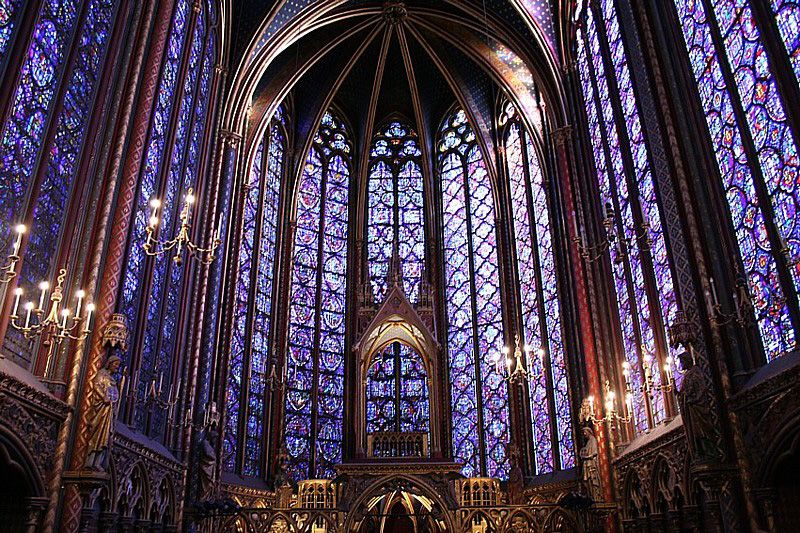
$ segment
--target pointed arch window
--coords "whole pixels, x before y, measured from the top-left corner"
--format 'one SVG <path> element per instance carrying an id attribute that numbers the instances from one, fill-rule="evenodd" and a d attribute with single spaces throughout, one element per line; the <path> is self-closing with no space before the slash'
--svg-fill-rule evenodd
<path id="1" fill-rule="evenodd" d="M 666 327 L 674 321 L 678 309 L 663 217 L 660 209 L 645 136 L 616 11 L 612 0 L 602 0 L 585 10 L 582 26 L 577 33 L 578 64 L 601 203 L 606 217 L 613 221 L 615 242 L 609 249 L 624 359 L 630 367 L 634 424 L 640 432 L 666 419 L 667 411 L 664 394 L 658 388 L 664 379 L 663 364 L 677 355 L 667 342 Z M 641 391 L 645 373 L 652 371 L 655 386 L 651 395 Z"/>
<path id="2" fill-rule="evenodd" d="M 283 110 L 279 108 L 257 146 L 244 192 L 241 236 L 238 257 L 233 329 L 231 341 L 226 402 L 226 424 L 224 446 L 225 467 L 229 471 L 252 477 L 264 476 L 265 461 L 265 429 L 269 415 L 265 406 L 267 377 L 274 367 L 274 359 L 270 346 L 273 313 L 273 283 L 276 265 L 276 247 L 278 234 L 281 185 L 284 175 L 284 155 L 286 151 L 286 137 L 280 117 L 284 116 Z"/>
<path id="3" fill-rule="evenodd" d="M 136 390 L 127 390 L 121 415 L 131 425 L 153 437 L 164 437 L 167 412 L 146 401 L 149 388 L 156 383 L 162 385 L 157 394 L 164 402 L 176 394 L 180 383 L 181 361 L 175 360 L 180 334 L 178 309 L 186 287 L 186 264 L 180 266 L 165 258 L 148 258 L 142 248 L 152 197 L 161 197 L 163 206 L 158 231 L 160 235 L 172 235 L 179 223 L 177 219 L 185 192 L 191 187 L 198 189 L 202 187 L 203 161 L 211 95 L 211 78 L 216 60 L 215 35 L 211 28 L 211 3 L 204 3 L 200 10 L 194 11 L 189 0 L 179 0 L 176 5 L 164 59 L 137 191 L 126 259 L 125 275 L 117 309 L 129 318 L 133 349 L 126 364 L 131 375 L 138 375 Z"/>
<path id="4" fill-rule="evenodd" d="M 510 103 L 505 106 L 500 122 L 504 130 L 505 155 L 510 187 L 517 271 L 524 330 L 524 341 L 529 347 L 526 368 L 539 378 L 528 383 L 534 458 L 537 474 L 549 473 L 556 469 L 567 469 L 575 466 L 574 446 L 567 378 L 566 355 L 558 290 L 557 269 L 553 244 L 551 211 L 542 167 L 531 135 L 523 125 L 514 107 Z"/>
<path id="5" fill-rule="evenodd" d="M 381 302 L 387 291 L 386 277 L 394 246 L 398 246 L 398 254 L 403 266 L 404 290 L 410 302 L 416 303 L 425 259 L 424 205 L 423 180 L 417 135 L 409 126 L 398 121 L 392 121 L 373 138 L 370 154 L 368 192 L 368 252 L 369 276 L 376 300 Z"/>
<path id="6" fill-rule="evenodd" d="M 333 466 L 342 460 L 342 435 L 345 339 L 346 277 L 348 226 L 348 203 L 352 144 L 349 133 L 339 118 L 331 112 L 326 112 L 316 133 L 298 184 L 289 320 L 289 340 L 284 430 L 284 440 L 289 459 L 289 475 L 296 480 L 334 477 Z"/>
<path id="7" fill-rule="evenodd" d="M 508 389 L 495 364 L 485 355 L 497 351 L 503 343 L 503 332 L 494 202 L 492 187 L 475 134 L 463 110 L 456 110 L 447 116 L 439 132 L 438 145 L 438 168 L 441 185 L 445 291 L 447 306 L 447 338 L 451 392 L 453 457 L 465 465 L 462 471 L 467 477 L 484 475 L 506 479 L 509 471 L 507 452 L 509 429 Z"/>
<path id="8" fill-rule="evenodd" d="M 772 5 L 779 34 L 785 45 L 785 50 L 767 50 L 763 33 L 771 31 L 772 21 L 757 17 L 751 8 L 749 0 L 730 0 L 698 1 L 674 0 L 675 6 L 708 128 L 727 202 L 730 219 L 737 240 L 743 268 L 768 362 L 796 348 L 800 314 L 798 291 L 800 284 L 800 225 L 796 224 L 800 203 L 798 133 L 790 124 L 790 114 L 798 115 L 797 107 L 775 78 L 776 65 L 790 64 L 797 78 L 800 62 L 798 43 L 800 9 L 796 2 L 773 0 Z"/>
<path id="9" fill-rule="evenodd" d="M 15 39 L 28 39 L 27 52 L 18 73 L 7 73 L 3 80 L 14 86 L 0 132 L 0 167 L 3 177 L 0 187 L 0 219 L 8 223 L 26 220 L 30 228 L 29 239 L 24 251 L 20 284 L 34 284 L 50 276 L 51 262 L 57 248 L 72 186 L 80 162 L 93 101 L 101 79 L 100 75 L 116 14 L 116 4 L 110 0 L 94 0 L 87 3 L 59 0 L 47 0 L 40 5 L 30 36 L 16 32 L 17 21 L 27 6 L 19 1 L 4 2 L 0 31 L 0 69 L 5 61 L 5 54 Z M 13 329 L 7 336 L 6 349 L 24 362 L 28 356 L 28 343 Z M 11 244 L 9 227 L 0 229 L 0 249 L 4 250 Z M 76 47 L 76 52 L 68 63 L 70 47 Z"/>
<path id="10" fill-rule="evenodd" d="M 386 432 L 429 432 L 429 397 L 426 372 L 422 358 L 419 353 L 402 343 L 393 342 L 374 355 L 367 374 L 366 395 L 366 407 L 367 433 Z"/>

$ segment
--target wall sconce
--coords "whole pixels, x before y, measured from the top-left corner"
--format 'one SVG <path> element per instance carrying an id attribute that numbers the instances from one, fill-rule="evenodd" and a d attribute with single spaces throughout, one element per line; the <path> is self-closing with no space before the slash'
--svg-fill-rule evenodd
<path id="1" fill-rule="evenodd" d="M 22 333 L 27 340 L 36 337 L 42 337 L 49 345 L 45 370 L 45 376 L 49 375 L 54 353 L 65 339 L 82 340 L 86 338 L 90 332 L 90 324 L 95 307 L 92 302 L 85 306 L 86 315 L 83 314 L 86 294 L 82 288 L 75 293 L 76 303 L 74 315 L 69 307 L 60 308 L 63 300 L 63 286 L 66 276 L 66 269 L 60 269 L 55 286 L 50 293 L 51 283 L 43 280 L 39 285 L 40 294 L 37 306 L 32 300 L 24 304 L 25 316 L 24 323 L 20 323 L 21 319 L 19 312 L 20 300 L 24 293 L 22 287 L 17 287 L 14 291 L 15 298 L 10 320 L 11 326 Z M 49 312 L 46 308 L 49 300 Z"/>
<path id="2" fill-rule="evenodd" d="M 736 287 L 732 295 L 734 306 L 734 313 L 724 313 L 718 297 L 715 281 L 711 276 L 709 282 L 710 291 L 706 293 L 707 301 L 710 301 L 712 323 L 717 326 L 723 326 L 735 322 L 741 327 L 746 327 L 752 325 L 753 321 L 753 304 L 745 280 L 739 277 L 736 282 Z"/>
<path id="3" fill-rule="evenodd" d="M 520 344 L 520 337 L 517 333 L 515 336 L 515 348 L 512 357 L 510 348 L 507 346 L 502 347 L 502 354 L 498 354 L 495 363 L 497 367 L 497 372 L 511 383 L 515 383 L 527 380 L 536 381 L 542 377 L 544 370 L 539 373 L 535 373 L 531 370 L 526 369 L 525 364 L 525 359 L 531 360 L 530 355 L 534 348 L 526 344 L 524 347 L 525 357 L 523 359 L 523 348 Z M 536 353 L 541 362 L 542 369 L 544 369 L 546 352 L 543 348 L 539 348 Z"/>
<path id="4" fill-rule="evenodd" d="M 626 392 L 622 413 L 617 410 L 616 400 L 616 393 L 611 389 L 609 381 L 606 381 L 604 387 L 603 416 L 598 416 L 595 409 L 595 397 L 592 395 L 587 396 L 584 400 L 581 407 L 580 419 L 590 421 L 594 424 L 601 424 L 606 423 L 610 424 L 617 423 L 626 424 L 632 420 L 632 393 Z"/>
<path id="5" fill-rule="evenodd" d="M 175 255 L 172 261 L 177 265 L 181 265 L 183 261 L 183 254 L 184 248 L 190 257 L 198 255 L 200 262 L 207 265 L 214 261 L 216 251 L 221 242 L 222 222 L 221 218 L 214 239 L 209 247 L 204 248 L 191 241 L 190 235 L 192 207 L 197 200 L 191 187 L 184 198 L 184 204 L 179 216 L 180 224 L 177 235 L 173 239 L 162 241 L 158 240 L 155 235 L 159 222 L 159 210 L 162 206 L 161 201 L 155 197 L 151 199 L 150 204 L 152 212 L 145 230 L 146 238 L 143 248 L 148 256 L 159 256 L 175 249 Z"/>
<path id="6" fill-rule="evenodd" d="M 616 214 L 612 204 L 608 201 L 604 207 L 604 217 L 602 222 L 606 236 L 602 241 L 594 245 L 586 245 L 578 232 L 577 223 L 575 228 L 576 236 L 572 240 L 578 248 L 579 253 L 583 259 L 590 263 L 594 263 L 602 258 L 606 251 L 612 247 L 616 248 L 616 262 L 621 261 L 624 254 L 633 241 L 643 241 L 642 251 L 649 251 L 653 243 L 649 233 L 650 225 L 646 219 L 640 226 L 641 232 L 627 238 L 618 231 L 616 223 Z"/>

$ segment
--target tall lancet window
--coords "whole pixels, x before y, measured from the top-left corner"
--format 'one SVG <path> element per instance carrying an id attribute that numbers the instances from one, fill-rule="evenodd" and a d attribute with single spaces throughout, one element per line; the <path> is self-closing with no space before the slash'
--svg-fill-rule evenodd
<path id="1" fill-rule="evenodd" d="M 392 121 L 374 137 L 370 154 L 368 194 L 368 252 L 369 276 L 376 301 L 382 301 L 387 289 L 387 275 L 393 249 L 396 243 L 403 269 L 404 289 L 409 301 L 416 302 L 425 259 L 423 180 L 420 162 L 421 153 L 416 134 L 410 127 L 397 121 Z"/>
<path id="2" fill-rule="evenodd" d="M 366 401 L 367 433 L 386 432 L 429 432 L 429 398 L 426 372 L 422 358 L 417 352 L 401 342 L 393 342 L 374 355 L 367 374 Z"/>
<path id="3" fill-rule="evenodd" d="M 324 116 L 307 157 L 297 189 L 296 216 L 289 324 L 289 343 L 284 427 L 286 448 L 290 459 L 289 473 L 293 479 L 332 478 L 335 474 L 333 466 L 342 460 L 343 382 L 345 347 L 345 312 L 347 281 L 346 276 L 348 228 L 348 199 L 352 146 L 349 133 L 338 117 L 329 111 Z"/>
<path id="4" fill-rule="evenodd" d="M 230 471 L 253 477 L 263 476 L 265 462 L 264 431 L 269 413 L 265 410 L 266 378 L 275 366 L 270 345 L 272 322 L 273 282 L 275 274 L 277 233 L 278 235 L 281 185 L 284 175 L 284 155 L 286 151 L 286 137 L 282 120 L 285 115 L 280 109 L 271 121 L 256 149 L 244 191 L 242 227 L 238 261 L 233 331 L 232 335 L 226 403 L 226 424 L 224 445 L 225 467 Z"/>
<path id="5" fill-rule="evenodd" d="M 20 283 L 27 289 L 52 275 L 56 267 L 52 265 L 63 231 L 72 186 L 80 165 L 88 156 L 86 133 L 101 79 L 101 73 L 114 24 L 116 4 L 110 0 L 93 0 L 89 2 L 50 0 L 33 4 L 15 0 L 0 3 L 0 73 L 10 91 L 7 108 L 1 109 L 0 146 L 0 252 L 10 253 L 11 224 L 25 221 L 29 226 L 29 240 L 24 250 Z M 15 40 L 22 41 L 27 50 L 18 72 L 8 72 L 7 51 Z M 21 359 L 28 359 L 28 342 L 11 330 L 5 349 Z M 26 8 L 38 10 L 29 34 L 18 31 L 18 22 Z"/>
<path id="6" fill-rule="evenodd" d="M 604 214 L 613 227 L 614 243 L 609 249 L 624 357 L 631 370 L 632 406 L 635 427 L 641 432 L 666 418 L 665 397 L 658 387 L 664 380 L 663 365 L 676 355 L 667 343 L 666 326 L 673 322 L 678 310 L 662 215 L 660 211 L 644 132 L 614 4 L 612 0 L 604 0 L 587 8 L 578 36 L 578 61 L 601 202 Z M 645 372 L 652 372 L 655 386 L 651 396 L 641 392 Z"/>
<path id="7" fill-rule="evenodd" d="M 440 130 L 438 142 L 438 168 L 441 186 L 445 289 L 447 305 L 447 342 L 451 391 L 453 457 L 464 464 L 463 473 L 467 476 L 489 476 L 506 479 L 509 471 L 507 448 L 509 439 L 508 387 L 489 354 L 496 353 L 503 341 L 500 282 L 493 190 L 476 137 L 463 110 L 456 110 L 447 116 Z"/>
<path id="8" fill-rule="evenodd" d="M 503 128 L 507 170 L 509 178 L 516 250 L 516 261 L 524 330 L 524 342 L 530 348 L 527 352 L 527 369 L 538 378 L 528 383 L 533 439 L 534 462 L 537 475 L 575 466 L 575 459 L 567 378 L 566 357 L 561 318 L 561 309 L 558 292 L 557 267 L 553 244 L 551 210 L 542 167 L 531 135 L 524 127 L 513 106 L 507 104 L 500 121 Z"/>
<path id="9" fill-rule="evenodd" d="M 800 315 L 797 296 L 800 283 L 800 226 L 797 222 L 800 209 L 800 183 L 798 149 L 798 132 L 792 128 L 789 114 L 793 114 L 796 122 L 800 112 L 797 105 L 778 83 L 774 74 L 779 64 L 790 65 L 798 76 L 800 61 L 798 50 L 800 8 L 796 2 L 772 0 L 777 26 L 787 47 L 767 49 L 762 33 L 770 31 L 773 20 L 757 19 L 747 0 L 699 1 L 674 0 L 679 20 L 706 120 L 728 206 L 730 222 L 737 239 L 743 267 L 767 359 L 772 360 L 796 347 Z"/>
<path id="10" fill-rule="evenodd" d="M 151 199 L 158 197 L 161 203 L 156 235 L 164 241 L 173 237 L 180 223 L 179 214 L 189 188 L 200 189 L 203 184 L 206 133 L 210 123 L 211 79 L 216 58 L 215 34 L 212 30 L 213 15 L 209 2 L 196 12 L 188 0 L 180 0 L 176 3 L 153 112 L 153 118 L 145 147 L 134 205 L 124 278 L 117 310 L 128 317 L 133 346 L 126 364 L 131 375 L 137 376 L 135 389 L 125 389 L 121 417 L 138 429 L 154 437 L 164 436 L 167 411 L 146 399 L 153 391 L 163 401 L 173 400 L 179 391 L 182 361 L 174 356 L 180 352 L 181 323 L 179 310 L 186 286 L 188 262 L 179 267 L 168 257 L 148 258 L 143 249 L 146 227 L 152 211 Z"/>

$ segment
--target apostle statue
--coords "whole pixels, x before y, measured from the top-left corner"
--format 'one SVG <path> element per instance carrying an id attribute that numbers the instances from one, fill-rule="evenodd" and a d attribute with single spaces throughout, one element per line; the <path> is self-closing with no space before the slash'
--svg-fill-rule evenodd
<path id="1" fill-rule="evenodd" d="M 88 453 L 86 467 L 93 470 L 104 470 L 106 456 L 113 427 L 116 404 L 119 400 L 120 395 L 114 375 L 119 369 L 122 360 L 113 354 L 107 359 L 105 364 L 96 374 L 91 384 L 88 397 Z"/>
<path id="2" fill-rule="evenodd" d="M 712 458 L 717 455 L 714 441 L 715 429 L 713 423 L 713 416 L 710 406 L 710 392 L 702 371 L 695 363 L 690 352 L 684 352 L 679 357 L 684 372 L 681 387 L 677 394 L 680 409 L 687 438 L 689 449 L 694 461 Z"/>
<path id="3" fill-rule="evenodd" d="M 586 440 L 585 445 L 580 449 L 579 454 L 582 460 L 582 479 L 592 500 L 596 502 L 603 501 L 598 460 L 598 444 L 593 429 L 588 426 L 584 426 L 582 430 L 583 435 Z"/>
<path id="4" fill-rule="evenodd" d="M 203 432 L 202 438 L 200 442 L 199 465 L 200 492 L 198 496 L 199 500 L 209 500 L 213 495 L 214 481 L 216 473 L 217 458 L 216 449 L 216 445 L 218 438 L 218 433 L 215 423 L 210 423 Z"/>
<path id="5" fill-rule="evenodd" d="M 515 504 L 520 504 L 524 503 L 524 476 L 522 467 L 519 447 L 514 443 L 509 444 L 509 455 L 511 466 L 508 483 L 508 492 L 510 503 Z"/>

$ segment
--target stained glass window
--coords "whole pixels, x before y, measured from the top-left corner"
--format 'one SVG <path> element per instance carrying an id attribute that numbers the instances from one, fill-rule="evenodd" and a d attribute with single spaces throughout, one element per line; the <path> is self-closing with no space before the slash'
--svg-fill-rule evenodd
<path id="1" fill-rule="evenodd" d="M 366 407 L 367 433 L 384 432 L 429 432 L 429 397 L 426 371 L 421 356 L 415 351 L 404 344 L 395 342 L 374 355 L 367 374 L 366 391 Z"/>
<path id="2" fill-rule="evenodd" d="M 515 109 L 510 104 L 506 107 L 504 123 L 508 124 L 505 136 L 505 152 L 511 195 L 520 296 L 524 328 L 523 342 L 528 346 L 527 369 L 538 378 L 530 381 L 528 387 L 532 419 L 534 462 L 538 474 L 551 472 L 556 468 L 572 468 L 575 462 L 567 379 L 566 358 L 563 336 L 550 213 L 542 168 L 530 134 L 522 126 Z"/>
<path id="3" fill-rule="evenodd" d="M 394 245 L 398 246 L 398 255 L 402 263 L 405 293 L 412 303 L 416 301 L 424 263 L 425 250 L 424 245 L 423 180 L 420 163 L 421 152 L 419 148 L 416 133 L 406 125 L 394 121 L 385 127 L 374 137 L 370 154 L 370 169 L 368 191 L 368 251 L 369 273 L 376 301 L 381 302 L 386 292 L 386 277 Z"/>
<path id="4" fill-rule="evenodd" d="M 257 147 L 245 188 L 242 229 L 238 260 L 234 320 L 230 357 L 226 406 L 227 410 L 224 447 L 225 465 L 228 470 L 242 473 L 247 476 L 261 476 L 264 445 L 265 405 L 266 379 L 272 367 L 270 352 L 270 331 L 272 320 L 272 290 L 276 260 L 276 250 L 281 182 L 283 175 L 283 157 L 286 149 L 285 136 L 277 120 L 273 120 Z M 238 468 L 237 452 L 242 445 L 242 467 Z"/>
<path id="5" fill-rule="evenodd" d="M 342 123 L 331 111 L 324 115 L 306 160 L 298 188 L 289 324 L 289 343 L 284 431 L 286 448 L 290 459 L 289 474 L 294 480 L 334 477 L 333 466 L 342 460 L 343 380 L 345 345 L 345 317 L 348 220 L 348 197 L 351 163 L 351 143 L 348 132 Z"/>
<path id="6" fill-rule="evenodd" d="M 0 145 L 0 167 L 3 177 L 0 187 L 0 220 L 15 221 L 24 217 L 24 199 L 37 162 L 37 157 L 45 140 L 45 129 L 64 66 L 69 37 L 78 19 L 77 1 L 47 0 L 42 5 L 34 26 L 27 54 L 17 78 L 17 84 L 12 94 L 9 114 L 3 127 Z M 0 243 L 7 245 L 11 233 L 3 231 Z"/>
<path id="7" fill-rule="evenodd" d="M 600 195 L 603 214 L 610 220 L 612 244 L 608 252 L 613 274 L 624 359 L 630 367 L 634 425 L 640 432 L 666 418 L 664 394 L 657 389 L 663 379 L 662 365 L 676 355 L 666 341 L 666 326 L 674 321 L 678 310 L 673 277 L 664 229 L 664 216 L 659 205 L 649 154 L 616 10 L 612 1 L 604 0 L 586 11 L 582 27 L 578 34 L 578 62 Z M 655 388 L 650 396 L 640 391 L 645 371 L 651 371 Z"/>
<path id="8" fill-rule="evenodd" d="M 447 304 L 447 343 L 449 355 L 454 458 L 465 465 L 462 471 L 467 477 L 485 475 L 506 479 L 508 475 L 507 445 L 509 441 L 508 389 L 496 365 L 488 354 L 496 353 L 503 345 L 503 332 L 495 218 L 492 187 L 476 137 L 463 110 L 457 110 L 447 117 L 440 130 L 437 148 L 439 173 L 441 183 L 445 289 Z"/>
<path id="9" fill-rule="evenodd" d="M 93 0 L 88 6 L 82 19 L 78 20 L 78 10 L 74 2 L 45 2 L 41 8 L 17 82 L 9 117 L 3 128 L 3 140 L 0 146 L 0 166 L 4 176 L 0 191 L 0 217 L 10 223 L 21 220 L 27 216 L 31 230 L 20 280 L 21 285 L 33 285 L 50 276 L 51 259 L 56 250 L 73 180 L 79 164 L 92 103 L 97 88 L 114 17 L 114 3 L 110 0 Z M 0 2 L 0 63 L 18 16 L 19 2 Z M 21 346 L 28 345 L 12 329 L 8 335 L 7 349 L 25 359 L 29 352 Z M 71 45 L 78 48 L 73 61 L 66 66 L 67 52 L 75 25 L 79 28 Z M 46 145 L 48 117 L 55 111 L 51 127 L 54 131 L 51 143 Z M 44 166 L 40 183 L 34 191 L 33 182 L 40 166 Z M 7 225 L 0 238 L 0 250 L 9 234 Z M 60 105 L 56 101 L 59 85 L 63 86 Z"/>
<path id="10" fill-rule="evenodd" d="M 214 35 L 210 30 L 208 9 L 192 10 L 190 2 L 181 0 L 176 5 L 162 69 L 135 202 L 125 275 L 119 306 L 132 323 L 131 328 L 140 336 L 133 344 L 138 348 L 138 367 L 129 370 L 138 374 L 138 389 L 132 392 L 134 401 L 133 424 L 153 437 L 164 436 L 167 412 L 144 400 L 150 388 L 157 383 L 161 385 L 157 393 L 163 401 L 174 397 L 180 382 L 181 367 L 175 356 L 180 331 L 179 308 L 185 290 L 187 262 L 177 266 L 168 255 L 147 261 L 142 246 L 150 211 L 149 201 L 154 197 L 162 199 L 157 234 L 161 240 L 172 238 L 180 223 L 178 217 L 188 190 L 202 188 L 203 157 L 211 100 L 211 78 L 216 59 Z M 146 309 L 141 327 L 135 326 L 141 308 Z"/>
<path id="11" fill-rule="evenodd" d="M 167 51 L 162 70 L 160 85 L 153 111 L 153 120 L 146 148 L 136 199 L 134 214 L 120 304 L 120 311 L 129 318 L 131 331 L 136 331 L 139 306 L 148 308 L 147 317 L 148 322 L 155 320 L 154 313 L 160 302 L 159 297 L 149 306 L 147 297 L 139 290 L 147 285 L 144 281 L 146 261 L 146 256 L 142 248 L 146 227 L 150 214 L 150 199 L 161 194 L 159 177 L 163 163 L 167 164 L 164 152 L 170 123 L 170 116 L 187 32 L 189 5 L 189 0 L 182 0 L 177 3 L 173 18 L 172 30 L 167 45 Z M 176 203 L 183 203 L 177 188 L 173 183 L 170 198 L 165 198 L 163 203 L 167 207 L 161 215 L 163 222 L 159 228 L 158 235 L 170 236 Z M 148 388 L 158 378 L 152 359 L 143 363 L 139 371 L 137 398 L 144 399 Z M 134 346 L 141 345 L 142 350 L 152 355 L 155 341 L 152 332 Z M 137 407 L 135 421 L 137 427 L 144 427 L 146 411 L 142 401 Z M 159 260 L 161 272 L 165 269 L 164 262 Z"/>
<path id="12" fill-rule="evenodd" d="M 757 320 L 768 361 L 796 347 L 796 333 L 791 322 L 790 307 L 795 306 L 800 273 L 799 267 L 787 268 L 782 251 L 775 246 L 776 241 L 791 257 L 800 253 L 800 227 L 796 224 L 798 205 L 798 163 L 797 144 L 788 125 L 782 99 L 757 25 L 747 1 L 716 0 L 713 11 L 707 11 L 703 2 L 674 0 L 715 153 Z M 797 3 L 772 1 L 779 27 L 790 52 L 792 65 L 797 69 Z M 781 270 L 794 281 L 794 287 L 781 284 Z M 760 180 L 768 192 L 766 199 L 757 191 Z M 712 17 L 716 19 L 719 31 L 716 35 L 709 24 Z M 763 208 L 771 203 L 774 216 L 768 217 Z"/>
<path id="13" fill-rule="evenodd" d="M 15 30 L 17 25 L 17 18 L 20 14 L 20 7 L 23 3 L 23 0 L 0 0 L 0 65 L 3 62 L 6 51 L 10 45 Z"/>
<path id="14" fill-rule="evenodd" d="M 94 0 L 89 5 L 77 44 L 78 48 L 67 82 L 67 92 L 64 97 L 53 142 L 48 154 L 46 171 L 38 191 L 38 196 L 32 218 L 32 226 L 21 280 L 32 284 L 48 277 L 51 256 L 55 251 L 55 241 L 53 235 L 61 225 L 69 198 L 70 188 L 80 161 L 79 157 L 87 125 L 87 120 L 91 113 L 91 106 L 103 61 L 105 48 L 110 36 L 115 3 L 111 0 Z"/>
<path id="15" fill-rule="evenodd" d="M 791 64 L 798 82 L 800 82 L 800 3 L 796 0 L 771 0 L 771 3 L 780 35 L 785 45 L 789 58 Z"/>

